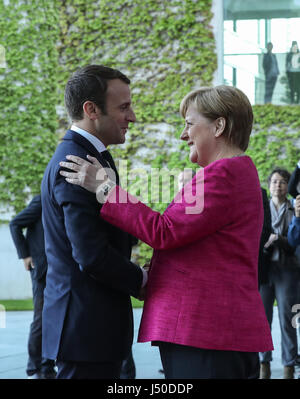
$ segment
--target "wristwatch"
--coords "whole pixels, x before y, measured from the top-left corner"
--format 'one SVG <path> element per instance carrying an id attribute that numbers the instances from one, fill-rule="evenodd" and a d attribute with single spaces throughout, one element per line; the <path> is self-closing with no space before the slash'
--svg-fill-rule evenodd
<path id="1" fill-rule="evenodd" d="M 107 181 L 101 184 L 98 188 L 96 192 L 96 195 L 98 202 L 103 203 L 106 201 L 108 194 L 112 188 L 116 187 L 116 183 L 109 179 Z"/>

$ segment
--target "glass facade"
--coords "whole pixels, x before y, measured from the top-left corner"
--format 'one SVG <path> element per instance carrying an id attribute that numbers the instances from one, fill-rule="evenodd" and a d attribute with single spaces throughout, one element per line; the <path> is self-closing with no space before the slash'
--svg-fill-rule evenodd
<path id="1" fill-rule="evenodd" d="M 224 0 L 224 40 L 223 44 L 224 52 L 224 67 L 223 71 L 224 83 L 238 87 L 246 93 L 252 104 L 259 104 L 270 103 L 282 105 L 300 103 L 300 54 L 299 50 L 300 42 L 300 0 Z"/>

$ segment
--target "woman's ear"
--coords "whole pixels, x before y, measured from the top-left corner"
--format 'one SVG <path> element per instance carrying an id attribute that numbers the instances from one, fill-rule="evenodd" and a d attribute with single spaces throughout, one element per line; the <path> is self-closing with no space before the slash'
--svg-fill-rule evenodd
<path id="1" fill-rule="evenodd" d="M 215 137 L 220 137 L 224 131 L 225 129 L 226 123 L 226 119 L 223 117 L 219 117 L 215 122 L 216 124 L 216 128 Z"/>

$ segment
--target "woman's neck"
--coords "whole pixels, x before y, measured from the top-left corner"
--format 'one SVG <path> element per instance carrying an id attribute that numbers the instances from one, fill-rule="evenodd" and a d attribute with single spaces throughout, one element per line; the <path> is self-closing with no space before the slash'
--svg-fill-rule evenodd
<path id="1" fill-rule="evenodd" d="M 240 148 L 236 147 L 229 146 L 227 147 L 223 147 L 219 152 L 217 155 L 216 160 L 226 158 L 230 158 L 244 155 L 244 153 Z"/>
<path id="2" fill-rule="evenodd" d="M 272 202 L 273 202 L 277 210 L 278 209 L 279 209 L 282 204 L 285 203 L 286 199 L 287 198 L 283 197 L 273 196 L 272 198 Z"/>

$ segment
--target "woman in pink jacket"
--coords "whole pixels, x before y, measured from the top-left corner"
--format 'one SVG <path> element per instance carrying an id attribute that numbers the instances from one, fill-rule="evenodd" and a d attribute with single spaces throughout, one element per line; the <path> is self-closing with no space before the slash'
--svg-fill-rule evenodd
<path id="1" fill-rule="evenodd" d="M 154 211 L 123 190 L 108 178 L 101 166 L 95 158 L 89 157 L 89 162 L 73 156 L 67 157 L 69 161 L 60 164 L 73 172 L 60 171 L 70 183 L 77 184 L 97 194 L 98 201 L 104 203 L 101 210 L 101 217 L 138 238 L 154 248 L 148 279 L 144 308 L 139 333 L 138 342 L 151 341 L 159 347 L 166 378 L 259 378 L 259 364 L 258 353 L 273 349 L 271 334 L 258 289 L 257 269 L 259 245 L 263 221 L 263 211 L 261 190 L 256 168 L 249 156 L 245 155 L 252 129 L 253 115 L 249 100 L 240 90 L 227 86 L 218 86 L 214 88 L 201 88 L 190 93 L 182 100 L 180 111 L 185 121 L 185 127 L 181 135 L 190 148 L 190 160 L 202 167 L 189 183 L 180 191 L 162 215 Z M 95 178 L 100 169 L 104 177 L 100 182 Z"/>

